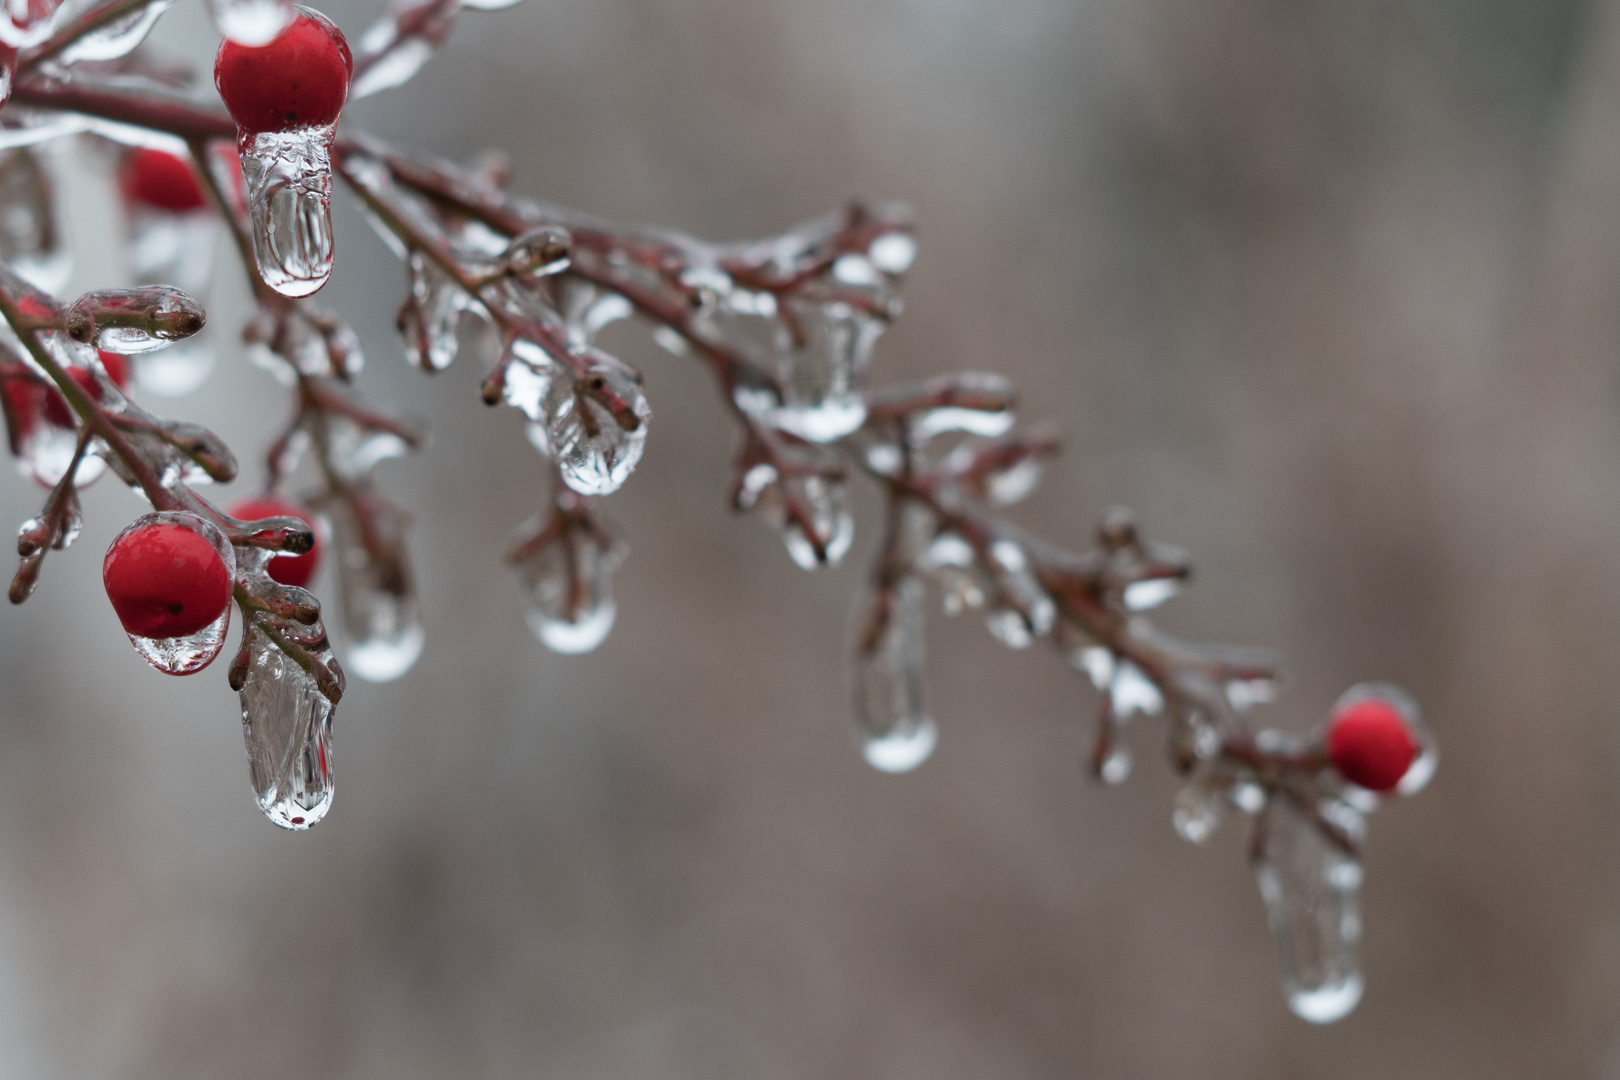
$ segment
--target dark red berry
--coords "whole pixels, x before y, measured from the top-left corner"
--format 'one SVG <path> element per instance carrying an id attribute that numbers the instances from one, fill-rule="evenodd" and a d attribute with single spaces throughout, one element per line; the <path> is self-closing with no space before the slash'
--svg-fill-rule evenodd
<path id="1" fill-rule="evenodd" d="M 42 395 L 43 402 L 42 411 L 45 421 L 57 427 L 71 429 L 77 427 L 77 421 L 64 396 L 54 388 L 48 388 Z M 121 391 L 127 391 L 130 377 L 130 368 L 128 359 L 122 355 L 98 349 L 98 355 L 109 377 Z M 68 373 L 93 401 L 103 401 L 99 386 L 88 369 L 75 367 L 68 369 Z"/>
<path id="2" fill-rule="evenodd" d="M 1396 706 L 1382 699 L 1366 698 L 1342 707 L 1330 720 L 1326 738 L 1327 750 L 1332 763 L 1348 781 L 1373 791 L 1389 791 L 1396 787 L 1420 752 L 1417 740 L 1405 717 Z"/>
<path id="3" fill-rule="evenodd" d="M 165 522 L 138 527 L 115 540 L 104 560 L 103 575 L 106 591 L 125 630 L 133 636 L 156 639 L 185 637 L 204 629 L 225 611 L 232 595 L 232 580 L 223 558 L 205 536 L 183 525 Z"/>
<path id="4" fill-rule="evenodd" d="M 281 584 L 303 588 L 313 579 L 318 568 L 322 551 L 318 531 L 314 527 L 313 515 L 306 509 L 273 497 L 246 500 L 236 504 L 229 510 L 232 516 L 245 521 L 251 521 L 274 517 L 295 517 L 305 522 L 317 536 L 316 543 L 308 552 L 297 555 L 278 555 L 270 559 L 266 569 L 270 577 Z"/>
<path id="5" fill-rule="evenodd" d="M 122 179 L 125 193 L 132 201 L 167 211 L 182 213 L 202 208 L 206 203 L 206 197 L 190 162 L 185 158 L 152 148 L 141 148 L 130 153 L 125 159 Z"/>
<path id="6" fill-rule="evenodd" d="M 215 86 L 232 117 L 244 133 L 278 132 L 336 123 L 345 102 L 353 65 L 350 50 L 340 30 L 326 17 L 310 9 L 300 8 L 292 23 L 268 44 L 258 47 L 243 46 L 226 38 L 215 57 Z"/>

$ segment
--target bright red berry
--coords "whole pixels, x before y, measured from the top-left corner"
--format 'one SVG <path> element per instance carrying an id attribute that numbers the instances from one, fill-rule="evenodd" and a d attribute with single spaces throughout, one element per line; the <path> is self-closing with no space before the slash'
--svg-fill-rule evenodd
<path id="1" fill-rule="evenodd" d="M 232 516 L 245 521 L 251 521 L 274 517 L 295 517 L 305 522 L 317 536 L 316 543 L 308 552 L 297 555 L 280 554 L 270 559 L 266 569 L 270 577 L 281 584 L 303 588 L 313 579 L 318 568 L 322 551 L 318 531 L 314 527 L 313 515 L 306 509 L 273 497 L 266 497 L 238 502 L 229 510 Z"/>
<path id="2" fill-rule="evenodd" d="M 53 387 L 42 393 L 42 413 L 45 420 L 56 427 L 72 429 L 77 427 L 77 421 L 64 396 Z M 108 376 L 121 391 L 127 391 L 130 378 L 130 366 L 127 357 L 99 349 L 98 355 Z M 102 402 L 100 387 L 88 369 L 74 367 L 68 369 L 68 375 L 96 402 Z"/>
<path id="3" fill-rule="evenodd" d="M 152 148 L 139 148 L 125 158 L 122 177 L 125 194 L 133 201 L 163 210 L 180 213 L 201 209 L 206 203 L 206 197 L 190 162 L 185 158 Z"/>
<path id="4" fill-rule="evenodd" d="M 1396 787 L 1419 754 L 1420 748 L 1411 727 L 1399 709 L 1388 701 L 1376 698 L 1364 698 L 1347 705 L 1334 714 L 1329 723 L 1326 739 L 1327 750 L 1332 763 L 1344 777 L 1353 783 L 1373 791 L 1389 791 Z"/>
<path id="5" fill-rule="evenodd" d="M 275 39 L 261 47 L 242 46 L 226 38 L 215 57 L 215 86 L 233 119 L 244 133 L 278 132 L 336 123 L 345 102 L 353 66 L 351 52 L 340 30 L 317 11 L 301 7 L 296 17 Z"/>
<path id="6" fill-rule="evenodd" d="M 232 577 L 222 557 L 206 536 L 181 524 L 164 522 L 145 525 L 122 534 L 109 549 L 103 564 L 104 586 L 122 625 L 133 636 L 154 639 L 186 637 L 207 627 L 225 611 L 232 595 Z"/>

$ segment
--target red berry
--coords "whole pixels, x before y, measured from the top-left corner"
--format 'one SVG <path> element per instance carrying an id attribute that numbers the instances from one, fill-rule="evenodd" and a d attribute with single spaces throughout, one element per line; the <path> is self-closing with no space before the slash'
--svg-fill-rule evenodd
<path id="1" fill-rule="evenodd" d="M 151 148 L 140 148 L 128 155 L 125 160 L 122 180 L 125 193 L 133 201 L 177 213 L 199 209 L 206 204 L 206 197 L 190 162 L 179 156 Z"/>
<path id="2" fill-rule="evenodd" d="M 1420 747 L 1406 718 L 1396 706 L 1382 699 L 1364 698 L 1341 708 L 1330 720 L 1326 740 L 1329 757 L 1336 768 L 1348 781 L 1373 791 L 1389 791 L 1396 787 L 1420 753 Z"/>
<path id="3" fill-rule="evenodd" d="M 70 429 L 77 428 L 77 420 L 63 395 L 53 387 L 43 394 L 43 417 L 49 423 L 57 427 Z M 126 356 L 98 349 L 98 355 L 109 377 L 121 391 L 126 391 L 129 385 L 130 367 Z M 99 403 L 103 400 L 99 386 L 88 369 L 73 367 L 68 369 L 68 374 L 91 398 Z"/>
<path id="4" fill-rule="evenodd" d="M 313 515 L 306 509 L 273 497 L 246 500 L 236 504 L 230 510 L 231 515 L 246 522 L 273 517 L 295 517 L 305 522 L 317 536 L 316 543 L 308 552 L 297 555 L 280 554 L 270 559 L 266 569 L 270 577 L 281 584 L 303 588 L 313 579 L 318 568 L 322 551 L 318 531 L 314 527 Z"/>
<path id="5" fill-rule="evenodd" d="M 133 636 L 155 639 L 186 637 L 207 627 L 225 611 L 232 595 L 232 578 L 221 555 L 204 535 L 183 525 L 172 523 L 152 523 L 122 534 L 110 547 L 103 564 L 104 586 L 122 625 Z"/>
<path id="6" fill-rule="evenodd" d="M 268 44 L 258 47 L 243 46 L 226 38 L 216 55 L 215 80 L 217 90 L 238 127 L 245 133 L 277 132 L 336 123 L 345 101 L 353 66 L 350 50 L 341 32 L 329 19 L 315 11 L 302 7 L 292 23 Z"/>

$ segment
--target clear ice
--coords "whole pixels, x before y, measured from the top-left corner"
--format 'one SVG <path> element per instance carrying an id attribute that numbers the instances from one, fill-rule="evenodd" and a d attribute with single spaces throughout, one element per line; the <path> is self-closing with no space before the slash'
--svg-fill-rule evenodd
<path id="1" fill-rule="evenodd" d="M 506 371 L 505 397 L 532 420 L 530 440 L 553 460 L 568 487 L 583 495 L 605 495 L 617 490 L 631 474 L 643 454 L 651 412 L 636 373 L 603 352 L 588 349 L 589 370 L 579 378 L 532 342 L 520 339 L 512 343 L 513 357 Z"/>
<path id="2" fill-rule="evenodd" d="M 612 591 L 612 575 L 624 556 L 624 546 L 582 527 L 565 529 L 522 561 L 517 567 L 527 622 L 540 641 L 555 653 L 580 654 L 592 651 L 607 638 L 617 613 Z"/>
<path id="3" fill-rule="evenodd" d="M 886 593 L 864 601 L 853 663 L 854 719 L 864 758 L 872 767 L 887 773 L 903 773 L 915 769 L 930 756 L 937 742 L 937 727 L 925 708 L 922 695 L 924 640 L 924 588 L 919 580 L 909 577 L 898 582 Z"/>
<path id="4" fill-rule="evenodd" d="M 408 518 L 402 510 L 378 499 L 365 499 L 371 520 L 363 527 L 349 501 L 335 502 L 328 508 L 333 524 L 345 628 L 349 644 L 345 659 L 347 668 L 369 682 L 385 682 L 397 679 L 409 670 L 421 653 L 425 638 L 417 590 L 404 541 Z"/>
<path id="5" fill-rule="evenodd" d="M 333 269 L 334 243 L 330 206 L 332 179 L 330 149 L 336 125 L 301 128 L 285 132 L 243 133 L 238 144 L 247 192 L 255 261 L 263 281 L 279 294 L 295 299 L 313 294 L 325 285 Z"/>
<path id="6" fill-rule="evenodd" d="M 244 740 L 255 801 L 269 821 L 288 830 L 304 830 L 323 820 L 333 800 L 332 704 L 319 690 L 314 679 L 260 631 L 253 631 L 252 657 L 240 698 Z"/>

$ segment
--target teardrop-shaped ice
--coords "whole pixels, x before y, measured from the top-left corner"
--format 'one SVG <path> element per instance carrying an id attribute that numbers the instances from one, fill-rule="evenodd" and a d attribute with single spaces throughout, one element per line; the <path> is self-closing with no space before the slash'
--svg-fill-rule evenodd
<path id="1" fill-rule="evenodd" d="M 1358 895 L 1363 873 L 1359 861 L 1326 837 L 1320 828 L 1287 798 L 1272 799 L 1266 816 L 1256 825 L 1266 831 L 1255 869 L 1276 949 L 1282 990 L 1293 1013 L 1310 1022 L 1322 1024 L 1338 1021 L 1355 1008 L 1364 989 L 1358 954 L 1361 926 Z"/>
<path id="2" fill-rule="evenodd" d="M 924 588 L 919 580 L 908 577 L 867 601 L 857 626 L 853 663 L 853 692 L 855 729 L 866 761 L 881 772 L 902 773 L 915 769 L 930 756 L 937 742 L 937 727 L 925 709 L 922 693 L 924 642 Z"/>
<path id="3" fill-rule="evenodd" d="M 1012 540 L 998 540 L 991 545 L 989 551 L 997 592 L 997 601 L 986 617 L 987 627 L 995 637 L 1010 648 L 1023 649 L 1050 631 L 1056 615 L 1055 605 L 1035 576 L 1023 547 Z"/>
<path id="4" fill-rule="evenodd" d="M 1181 789 L 1175 799 L 1172 817 L 1172 823 L 1178 835 L 1189 843 L 1201 845 L 1207 842 L 1218 829 L 1224 816 L 1224 802 L 1220 794 L 1201 782 L 1194 782 Z"/>
<path id="5" fill-rule="evenodd" d="M 363 505 L 367 520 L 362 527 L 353 502 L 341 501 L 328 508 L 333 524 L 344 619 L 349 645 L 345 659 L 347 669 L 370 682 L 388 682 L 400 677 L 413 666 L 425 644 L 419 601 L 405 541 L 408 519 L 402 510 L 377 498 L 365 498 Z"/>
<path id="6" fill-rule="evenodd" d="M 847 485 L 841 478 L 814 473 L 794 473 L 784 480 L 775 466 L 761 462 L 748 470 L 737 490 L 736 503 L 738 509 L 756 511 L 781 535 L 790 558 L 802 569 L 813 570 L 823 566 L 837 566 L 852 545 L 855 526 L 854 517 L 849 505 Z M 818 556 L 817 541 L 825 558 Z"/>
<path id="7" fill-rule="evenodd" d="M 615 620 L 616 606 L 612 593 L 612 575 L 624 556 L 624 546 L 587 528 L 566 528 L 551 542 L 537 549 L 517 566 L 528 624 L 542 643 L 556 653 L 581 654 L 594 650 L 608 635 Z"/>
<path id="8" fill-rule="evenodd" d="M 857 430 L 866 418 L 864 391 L 872 350 L 886 323 L 844 301 L 812 302 L 793 299 L 785 302 L 785 318 L 778 322 L 778 380 L 784 397 L 772 420 L 780 427 L 812 442 L 831 443 Z"/>
<path id="9" fill-rule="evenodd" d="M 567 487 L 583 495 L 605 495 L 617 490 L 633 471 L 644 451 L 651 411 L 635 372 L 606 354 L 588 349 L 591 366 L 581 378 L 559 365 L 533 343 L 520 339 L 512 344 L 513 358 L 506 372 L 505 393 L 507 401 L 535 421 L 530 437 L 555 463 Z"/>
<path id="10" fill-rule="evenodd" d="M 282 295 L 293 298 L 309 296 L 325 285 L 333 269 L 334 243 L 330 206 L 332 183 L 330 149 L 336 125 L 242 135 L 238 144 L 247 192 L 256 267 L 266 284 Z"/>
<path id="11" fill-rule="evenodd" d="M 233 604 L 227 602 L 218 617 L 201 629 L 189 635 L 167 638 L 148 638 L 126 631 L 126 635 L 137 652 L 157 671 L 178 676 L 192 674 L 208 666 L 222 650 L 229 627 Z M 235 551 L 225 534 L 212 522 L 189 512 L 165 511 L 146 514 L 129 524 L 114 540 L 109 550 L 115 550 L 125 536 L 153 525 L 176 525 L 193 531 L 204 537 L 222 559 L 227 577 L 234 581 L 236 569 Z"/>
<path id="12" fill-rule="evenodd" d="M 85 34 L 58 54 L 60 62 L 69 64 L 81 61 L 100 61 L 116 59 L 127 55 L 143 41 L 157 20 L 173 4 L 175 0 L 151 0 L 148 3 Z"/>
<path id="13" fill-rule="evenodd" d="M 252 47 L 264 46 L 274 39 L 293 19 L 297 8 L 291 0 L 208 0 L 208 10 L 216 27 L 222 35 L 239 44 Z"/>
<path id="14" fill-rule="evenodd" d="M 418 251 L 412 251 L 408 261 L 410 293 L 398 319 L 398 328 L 405 342 L 407 359 L 412 365 L 431 372 L 443 371 L 454 361 L 459 349 L 459 324 L 461 314 L 475 306 L 466 292 L 450 280 L 439 267 Z"/>
<path id="15" fill-rule="evenodd" d="M 251 782 L 258 807 L 272 823 L 289 830 L 304 830 L 324 819 L 333 799 L 332 704 L 317 688 L 316 682 L 300 665 L 263 635 L 255 632 L 252 660 L 240 696 L 243 730 Z"/>

